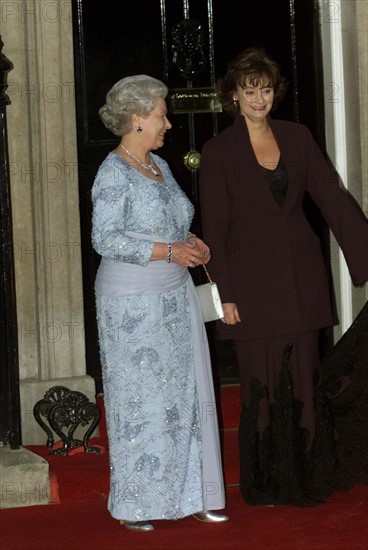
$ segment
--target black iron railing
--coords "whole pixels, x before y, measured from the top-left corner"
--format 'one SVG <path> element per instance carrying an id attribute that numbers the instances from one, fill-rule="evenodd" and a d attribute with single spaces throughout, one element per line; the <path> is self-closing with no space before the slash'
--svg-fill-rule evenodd
<path id="1" fill-rule="evenodd" d="M 0 243 L 1 247 L 0 252 L 0 444 L 9 445 L 11 449 L 18 449 L 21 444 L 20 415 L 19 380 L 19 362 L 15 283 L 12 220 L 10 182 L 6 114 L 6 107 L 10 104 L 10 100 L 6 93 L 8 72 L 13 68 L 12 63 L 2 54 L 3 44 L 0 36 Z"/>

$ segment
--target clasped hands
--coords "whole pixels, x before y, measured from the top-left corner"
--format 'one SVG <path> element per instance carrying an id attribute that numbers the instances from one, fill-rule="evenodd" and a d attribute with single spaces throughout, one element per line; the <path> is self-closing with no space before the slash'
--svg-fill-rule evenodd
<path id="1" fill-rule="evenodd" d="M 209 262 L 211 255 L 209 247 L 199 238 L 195 236 L 189 236 L 186 242 L 176 242 L 172 243 L 172 261 L 180 265 L 193 268 L 199 265 L 205 264 Z"/>

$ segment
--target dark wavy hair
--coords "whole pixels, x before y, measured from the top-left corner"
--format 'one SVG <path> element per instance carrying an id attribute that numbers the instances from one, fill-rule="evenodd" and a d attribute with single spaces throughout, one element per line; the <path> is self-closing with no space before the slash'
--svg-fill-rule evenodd
<path id="1" fill-rule="evenodd" d="M 223 78 L 218 79 L 216 87 L 219 99 L 223 107 L 224 111 L 234 117 L 239 113 L 239 106 L 238 102 L 234 102 L 234 94 L 239 86 L 244 87 L 248 85 L 256 86 L 260 85 L 273 87 L 274 91 L 274 100 L 272 110 L 274 110 L 278 104 L 284 97 L 287 87 L 286 79 L 280 75 L 280 68 L 277 62 L 268 56 L 263 49 L 253 48 L 248 48 L 236 56 L 228 65 L 227 72 Z"/>

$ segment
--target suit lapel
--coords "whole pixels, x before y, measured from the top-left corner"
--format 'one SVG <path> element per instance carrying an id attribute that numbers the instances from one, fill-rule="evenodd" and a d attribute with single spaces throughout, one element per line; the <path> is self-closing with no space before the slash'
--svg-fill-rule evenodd
<path id="1" fill-rule="evenodd" d="M 263 171 L 258 162 L 251 144 L 248 129 L 244 117 L 238 116 L 234 122 L 234 129 L 235 145 L 234 150 L 235 158 L 241 159 L 242 178 L 246 186 L 253 185 L 252 195 L 257 197 L 262 203 L 279 212 L 283 212 L 288 204 L 288 198 L 290 190 L 290 178 L 287 192 L 284 203 L 281 208 L 273 195 Z M 276 127 L 270 118 L 271 127 L 280 150 L 281 156 L 286 166 L 287 172 L 289 176 L 288 164 L 291 165 L 288 161 L 288 149 Z"/>

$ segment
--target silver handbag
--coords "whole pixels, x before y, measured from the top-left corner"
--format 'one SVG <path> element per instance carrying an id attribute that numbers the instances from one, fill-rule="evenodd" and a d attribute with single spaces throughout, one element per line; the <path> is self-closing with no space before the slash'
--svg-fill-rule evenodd
<path id="1" fill-rule="evenodd" d="M 204 322 L 208 322 L 218 320 L 222 320 L 224 317 L 224 313 L 221 300 L 218 289 L 217 285 L 212 281 L 210 276 L 205 265 L 203 265 L 207 278 L 209 282 L 204 284 L 198 285 L 195 287 L 200 302 L 202 314 Z"/>

